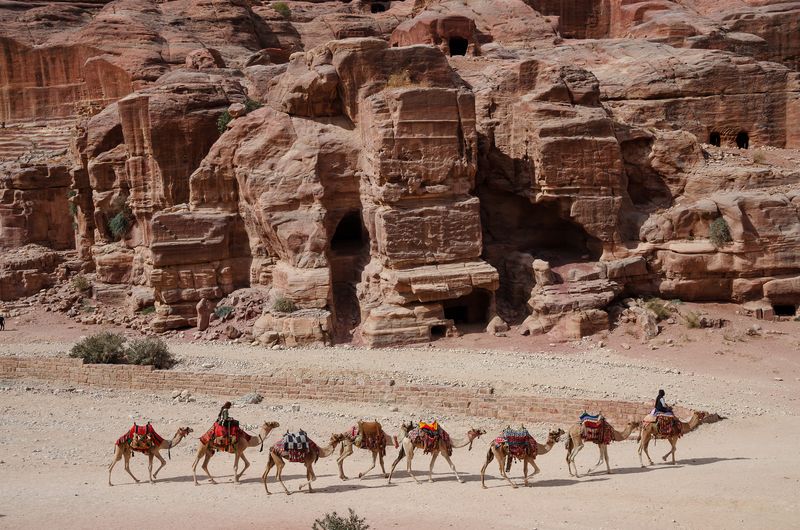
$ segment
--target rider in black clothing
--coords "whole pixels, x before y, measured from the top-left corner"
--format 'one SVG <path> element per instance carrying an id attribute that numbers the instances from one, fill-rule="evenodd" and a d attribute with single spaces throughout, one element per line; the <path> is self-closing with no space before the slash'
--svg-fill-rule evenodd
<path id="1" fill-rule="evenodd" d="M 654 407 L 656 412 L 665 413 L 672 413 L 672 408 L 666 404 L 665 397 L 665 392 L 662 388 L 658 393 L 658 395 L 655 401 L 655 405 Z"/>

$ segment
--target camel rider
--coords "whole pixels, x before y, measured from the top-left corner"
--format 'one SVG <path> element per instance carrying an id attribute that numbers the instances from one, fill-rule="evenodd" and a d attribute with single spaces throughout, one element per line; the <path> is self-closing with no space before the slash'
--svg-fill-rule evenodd
<path id="1" fill-rule="evenodd" d="M 221 408 L 217 419 L 217 423 L 222 426 L 228 428 L 231 422 L 231 419 L 229 415 L 229 410 L 232 406 L 231 402 L 226 402 Z"/>
<path id="2" fill-rule="evenodd" d="M 663 389 L 659 390 L 658 395 L 655 401 L 654 411 L 654 415 L 659 414 L 666 414 L 671 415 L 673 411 L 672 412 L 672 407 L 668 406 L 665 399 L 665 391 Z"/>

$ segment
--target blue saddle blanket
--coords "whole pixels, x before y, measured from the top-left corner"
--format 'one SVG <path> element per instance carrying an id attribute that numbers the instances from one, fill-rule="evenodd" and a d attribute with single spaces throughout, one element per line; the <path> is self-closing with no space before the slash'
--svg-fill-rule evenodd
<path id="1" fill-rule="evenodd" d="M 602 417 L 598 414 L 599 415 L 592 415 L 585 412 L 580 416 L 580 422 L 589 421 L 597 421 Z"/>

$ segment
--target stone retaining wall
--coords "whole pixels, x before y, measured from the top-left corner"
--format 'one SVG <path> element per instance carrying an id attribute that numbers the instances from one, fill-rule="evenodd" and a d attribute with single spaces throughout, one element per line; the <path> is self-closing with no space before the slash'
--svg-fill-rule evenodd
<path id="1" fill-rule="evenodd" d="M 349 378 L 342 377 L 308 378 L 262 375 L 237 375 L 209 372 L 195 372 L 176 370 L 156 370 L 149 366 L 82 364 L 82 360 L 63 357 L 30 357 L 8 356 L 0 358 L 0 379 L 23 379 L 28 378 L 52 382 L 130 390 L 168 391 L 188 389 L 192 393 L 215 395 L 228 398 L 256 391 L 268 399 L 317 399 L 341 401 L 398 404 L 438 410 L 446 413 L 506 420 L 510 422 L 574 422 L 582 411 L 601 412 L 620 429 L 625 422 L 641 418 L 649 412 L 651 404 L 620 401 L 563 398 L 529 395 L 499 395 L 490 387 L 459 387 L 399 384 L 387 379 Z M 687 417 L 691 412 L 678 408 L 677 413 Z"/>

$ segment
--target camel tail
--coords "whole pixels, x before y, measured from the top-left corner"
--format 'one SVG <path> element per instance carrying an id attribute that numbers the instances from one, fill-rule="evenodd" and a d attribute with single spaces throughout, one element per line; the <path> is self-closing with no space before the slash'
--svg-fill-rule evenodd
<path id="1" fill-rule="evenodd" d="M 506 456 L 506 468 L 505 470 L 507 474 L 511 469 L 513 461 L 513 458 L 510 454 Z"/>

